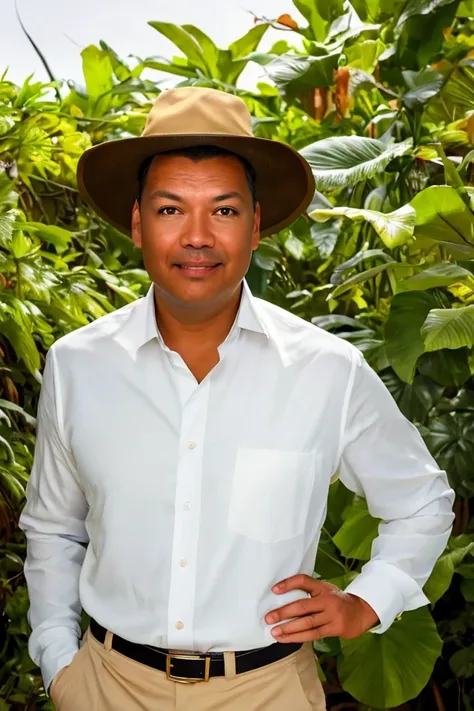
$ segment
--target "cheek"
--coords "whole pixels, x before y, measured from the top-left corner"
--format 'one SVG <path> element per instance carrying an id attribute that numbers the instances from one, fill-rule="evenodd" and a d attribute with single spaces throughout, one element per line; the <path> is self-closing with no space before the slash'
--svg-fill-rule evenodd
<path id="1" fill-rule="evenodd" d="M 226 239 L 226 243 L 224 248 L 231 261 L 237 264 L 247 263 L 251 256 L 253 247 L 253 236 L 247 232 L 243 234 L 241 230 L 232 235 L 229 235 L 230 239 Z"/>
<path id="2" fill-rule="evenodd" d="M 158 260 L 163 261 L 176 245 L 176 239 L 171 230 L 160 230 L 156 228 L 156 225 L 148 224 L 145 222 L 142 229 L 142 250 L 144 261 L 149 260 Z"/>

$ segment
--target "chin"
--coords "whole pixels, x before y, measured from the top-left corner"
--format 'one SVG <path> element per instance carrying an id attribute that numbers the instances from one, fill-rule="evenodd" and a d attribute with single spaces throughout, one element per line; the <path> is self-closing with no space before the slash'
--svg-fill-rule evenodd
<path id="1" fill-rule="evenodd" d="M 155 282 L 165 299 L 180 304 L 189 306 L 209 303 L 219 297 L 221 290 L 211 290 L 203 284 L 192 284 L 188 285 L 184 288 L 176 288 L 175 284 L 166 285 Z"/>

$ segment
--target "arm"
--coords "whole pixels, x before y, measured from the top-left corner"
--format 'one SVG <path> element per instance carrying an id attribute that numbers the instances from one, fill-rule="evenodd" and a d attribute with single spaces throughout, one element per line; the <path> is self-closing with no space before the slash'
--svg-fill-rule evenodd
<path id="1" fill-rule="evenodd" d="M 444 472 L 440 471 L 427 449 L 417 429 L 401 413 L 382 381 L 360 356 L 353 367 L 353 383 L 348 401 L 347 416 L 343 433 L 340 478 L 349 489 L 366 498 L 371 516 L 382 519 L 377 537 L 373 544 L 370 561 L 364 566 L 360 575 L 346 588 L 346 592 L 362 598 L 374 609 L 381 623 L 375 631 L 380 633 L 386 630 L 400 613 L 420 607 L 429 602 L 422 590 L 438 558 L 444 549 L 450 534 L 454 516 L 452 510 L 454 495 Z"/>
<path id="2" fill-rule="evenodd" d="M 62 429 L 61 397 L 53 347 L 47 357 L 37 414 L 37 436 L 33 466 L 27 489 L 27 501 L 20 518 L 20 527 L 27 536 L 27 552 L 25 571 L 30 600 L 29 619 L 32 629 L 29 644 L 30 657 L 41 667 L 45 688 L 48 689 L 52 680 L 61 669 L 69 664 L 79 647 L 81 612 L 79 593 L 79 577 L 86 550 L 82 544 L 88 541 L 85 525 L 87 505 L 78 477 L 71 451 L 66 446 Z"/>
<path id="3" fill-rule="evenodd" d="M 429 602 L 422 589 L 449 537 L 453 520 L 452 506 L 454 497 L 445 473 L 440 471 L 427 449 L 418 431 L 401 413 L 387 389 L 360 354 L 356 352 L 341 425 L 340 478 L 349 489 L 367 499 L 369 511 L 374 517 L 382 519 L 369 562 L 363 567 L 360 575 L 342 592 L 333 585 L 302 574 L 291 577 L 274 586 L 273 592 L 280 594 L 296 589 L 306 591 L 311 596 L 286 605 L 268 614 L 265 619 L 268 624 L 295 618 L 272 629 L 272 633 L 279 642 L 305 642 L 329 636 L 340 636 L 348 640 L 370 630 L 379 618 L 380 624 L 373 632 L 385 632 L 402 611 L 418 608 Z"/>

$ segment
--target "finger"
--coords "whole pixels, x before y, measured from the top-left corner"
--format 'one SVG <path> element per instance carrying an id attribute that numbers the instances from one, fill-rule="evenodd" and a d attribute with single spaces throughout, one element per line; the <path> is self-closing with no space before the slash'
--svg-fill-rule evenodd
<path id="1" fill-rule="evenodd" d="M 281 594 L 290 590 L 299 589 L 311 593 L 312 596 L 316 596 L 326 588 L 330 587 L 329 584 L 315 579 L 307 575 L 302 574 L 298 574 L 282 581 L 275 585 L 272 589 L 276 594 Z"/>
<path id="2" fill-rule="evenodd" d="M 265 620 L 268 624 L 273 624 L 282 620 L 286 620 L 295 617 L 299 617 L 313 613 L 325 611 L 326 605 L 324 601 L 318 598 L 302 598 L 302 599 L 285 605 L 272 611 L 266 615 Z"/>
<path id="3" fill-rule="evenodd" d="M 332 637 L 336 636 L 331 625 L 325 625 L 325 626 L 293 634 L 283 635 L 276 640 L 280 643 L 303 643 L 322 639 L 326 637 Z"/>
<path id="4" fill-rule="evenodd" d="M 326 612 L 322 612 L 304 616 L 277 626 L 272 629 L 271 632 L 274 637 L 278 639 L 282 636 L 306 631 L 310 629 L 314 631 L 331 623 L 332 621 L 331 615 Z"/>

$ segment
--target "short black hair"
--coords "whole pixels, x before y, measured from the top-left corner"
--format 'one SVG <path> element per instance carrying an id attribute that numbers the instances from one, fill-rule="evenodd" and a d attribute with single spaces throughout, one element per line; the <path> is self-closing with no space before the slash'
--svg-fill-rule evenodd
<path id="1" fill-rule="evenodd" d="M 141 164 L 138 171 L 138 190 L 137 199 L 140 204 L 146 182 L 147 175 L 152 162 L 157 155 L 176 156 L 184 156 L 196 162 L 206 159 L 218 157 L 233 157 L 237 158 L 243 167 L 252 199 L 254 211 L 257 203 L 256 186 L 256 175 L 255 170 L 249 161 L 243 157 L 231 151 L 217 146 L 209 145 L 201 145 L 171 150 L 162 153 L 154 154 L 145 159 Z"/>

